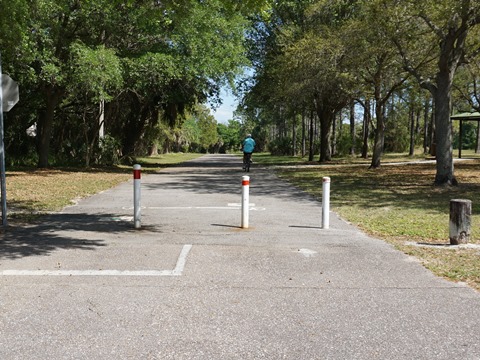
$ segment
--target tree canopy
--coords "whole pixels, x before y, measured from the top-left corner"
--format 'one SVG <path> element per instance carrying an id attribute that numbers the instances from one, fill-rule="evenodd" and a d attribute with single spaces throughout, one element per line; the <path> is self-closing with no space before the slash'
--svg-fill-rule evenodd
<path id="1" fill-rule="evenodd" d="M 36 147 L 39 167 L 48 166 L 52 157 L 59 161 L 59 153 L 73 161 L 82 153 L 88 158 L 94 154 L 85 155 L 90 145 L 82 146 L 86 139 L 98 140 L 99 116 L 103 116 L 108 134 L 118 140 L 123 154 L 133 154 L 149 146 L 144 143 L 145 135 L 164 120 L 173 128 L 183 122 L 185 110 L 194 108 L 197 103 L 218 102 L 220 88 L 227 83 L 231 83 L 248 61 L 245 55 L 244 34 L 248 25 L 247 17 L 254 11 L 262 10 L 263 2 L 248 2 L 244 4 L 225 0 L 198 1 L 194 0 L 151 2 L 147 1 L 34 0 L 30 2 L 15 0 L 15 6 L 8 6 L 9 12 L 0 14 L 8 17 L 13 26 L 0 25 L 0 34 L 5 71 L 19 81 L 22 91 L 22 101 L 8 118 L 6 126 L 12 131 L 22 133 L 33 124 L 37 126 Z M 105 102 L 105 112 L 100 114 L 98 105 Z M 24 135 L 22 146 L 29 141 Z"/>
<path id="2" fill-rule="evenodd" d="M 260 19 L 254 29 L 251 56 L 257 75 L 244 97 L 243 108 L 260 123 L 270 117 L 280 130 L 278 136 L 283 136 L 282 131 L 288 121 L 284 119 L 286 113 L 292 126 L 296 123 L 295 114 L 302 113 L 304 119 L 310 117 L 310 133 L 315 132 L 314 116 L 318 118 L 320 129 L 319 145 L 321 162 L 328 161 L 337 141 L 336 136 L 337 117 L 342 121 L 342 113 L 353 101 L 364 107 L 363 135 L 367 144 L 370 125 L 374 132 L 372 168 L 380 166 L 380 158 L 386 147 L 386 130 L 391 131 L 399 126 L 394 122 L 397 102 L 419 97 L 404 93 L 417 91 L 418 86 L 428 91 L 433 99 L 433 123 L 423 128 L 425 139 L 428 131 L 432 134 L 431 147 L 437 160 L 436 184 L 456 184 L 453 168 L 451 107 L 453 82 L 459 68 L 468 67 L 472 77 L 478 61 L 478 24 L 480 20 L 480 5 L 477 1 L 465 0 L 432 1 L 368 0 L 292 0 L 273 4 L 271 17 L 266 20 Z M 368 119 L 372 101 L 376 124 Z M 429 108 L 429 98 L 424 96 L 426 113 Z M 417 115 L 417 124 L 412 131 L 420 132 Z M 412 109 L 419 106 L 412 103 Z M 350 133 L 355 136 L 355 129 Z"/>
<path id="3" fill-rule="evenodd" d="M 287 153 L 318 154 L 320 162 L 330 161 L 337 152 L 347 149 L 352 153 L 361 140 L 362 156 L 372 155 L 371 168 L 378 168 L 385 149 L 413 149 L 423 135 L 422 146 L 437 159 L 436 184 L 455 184 L 452 150 L 455 135 L 450 118 L 453 109 L 478 110 L 480 3 L 472 0 L 421 1 L 403 0 L 291 0 L 284 1 L 188 0 L 146 1 L 114 0 L 12 0 L 0 15 L 0 45 L 4 71 L 20 83 L 22 101 L 5 117 L 7 150 L 16 156 L 35 160 L 40 168 L 55 163 L 101 162 L 106 159 L 188 147 L 203 151 L 233 148 L 239 132 L 254 132 L 259 148 Z M 220 104 L 220 88 L 226 85 L 236 86 L 241 102 L 236 119 L 213 130 L 215 121 L 201 104 Z M 243 80 L 238 77 L 246 66 L 251 69 Z M 36 128 L 36 138 L 29 137 L 25 130 Z"/>

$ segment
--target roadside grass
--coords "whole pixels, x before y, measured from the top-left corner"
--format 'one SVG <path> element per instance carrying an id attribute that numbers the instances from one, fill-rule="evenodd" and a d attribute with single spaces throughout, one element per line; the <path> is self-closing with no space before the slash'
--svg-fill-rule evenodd
<path id="1" fill-rule="evenodd" d="M 266 165 L 296 165 L 301 164 L 318 165 L 318 154 L 314 157 L 313 161 L 309 162 L 307 157 L 295 156 L 274 156 L 267 152 L 253 154 L 254 158 L 257 159 L 259 163 Z M 387 153 L 382 156 L 382 164 L 402 163 L 407 162 L 427 160 L 434 160 L 434 158 L 429 155 L 424 154 L 422 149 L 416 149 L 414 156 L 410 156 L 404 153 Z M 364 164 L 369 166 L 371 162 L 371 158 L 365 159 L 355 155 L 349 156 L 333 157 L 331 161 L 327 163 L 330 165 L 351 164 Z M 480 159 L 480 154 L 475 154 L 473 150 L 462 150 L 462 158 L 475 159 Z M 454 158 L 458 158 L 458 150 L 454 150 Z"/>
<path id="2" fill-rule="evenodd" d="M 413 160 L 409 157 L 391 155 L 385 158 L 381 168 L 372 171 L 360 159 L 342 159 L 326 165 L 310 164 L 297 160 L 297 166 L 277 166 L 279 175 L 305 191 L 320 199 L 322 188 L 322 178 L 328 175 L 331 179 L 331 204 L 332 210 L 370 235 L 386 240 L 400 250 L 419 259 L 425 266 L 436 274 L 454 281 L 462 281 L 480 291 L 480 249 L 462 249 L 449 247 L 449 203 L 451 199 L 460 198 L 472 200 L 472 235 L 469 243 L 480 244 L 480 159 L 455 163 L 455 173 L 460 185 L 453 187 L 438 187 L 433 185 L 435 174 L 435 163 L 405 163 Z M 270 159 L 264 164 L 275 164 L 274 159 Z M 257 162 L 262 162 L 263 157 L 256 155 Z M 294 161 L 291 158 L 288 164 L 293 165 Z M 276 164 L 286 163 L 284 159 Z"/>
<path id="3" fill-rule="evenodd" d="M 76 200 L 94 194 L 112 187 L 128 179 L 132 176 L 120 170 L 116 172 L 97 169 L 85 170 L 67 168 L 69 169 L 33 169 L 11 170 L 6 170 L 7 208 L 7 213 L 9 217 L 19 220 L 31 220 L 32 216 L 53 211 L 57 211 L 65 206 L 73 204 Z"/>
<path id="4" fill-rule="evenodd" d="M 157 171 L 163 168 L 174 165 L 179 164 L 183 162 L 197 158 L 204 154 L 186 153 L 170 153 L 166 154 L 162 154 L 154 156 L 146 157 L 137 157 L 134 162 L 141 165 L 144 171 Z M 128 169 L 132 169 L 129 166 Z"/>
<path id="5" fill-rule="evenodd" d="M 50 212 L 59 210 L 68 205 L 74 204 L 77 200 L 111 188 L 132 178 L 132 166 L 121 165 L 123 166 L 84 169 L 72 168 L 54 168 L 48 169 L 26 168 L 14 168 L 6 170 L 7 208 L 8 222 L 24 222 L 33 221 L 40 215 Z M 166 154 L 152 157 L 137 158 L 133 161 L 142 165 L 142 172 L 156 172 L 163 168 L 201 156 L 201 154 Z"/>

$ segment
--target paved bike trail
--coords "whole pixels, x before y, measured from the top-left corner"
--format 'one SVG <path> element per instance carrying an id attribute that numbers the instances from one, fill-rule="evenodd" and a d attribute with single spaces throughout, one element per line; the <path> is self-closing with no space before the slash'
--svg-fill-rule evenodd
<path id="1" fill-rule="evenodd" d="M 40 224 L 10 229 L 2 235 L 0 246 L 0 358 L 5 359 L 480 359 L 480 294 L 470 288 L 435 277 L 417 262 L 384 242 L 367 236 L 334 214 L 330 218 L 330 229 L 321 229 L 321 204 L 296 188 L 279 179 L 269 169 L 253 164 L 250 174 L 250 229 L 240 229 L 241 158 L 228 155 L 207 155 L 185 164 L 142 177 L 142 228 L 133 229 L 133 187 L 131 181 L 91 197 L 48 217 Z"/>

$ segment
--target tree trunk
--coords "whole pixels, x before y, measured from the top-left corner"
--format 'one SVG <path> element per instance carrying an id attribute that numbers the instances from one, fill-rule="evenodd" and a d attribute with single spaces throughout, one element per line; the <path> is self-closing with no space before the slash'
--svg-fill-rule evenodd
<path id="1" fill-rule="evenodd" d="M 332 122 L 331 139 L 331 143 L 330 147 L 331 151 L 331 156 L 335 156 L 337 154 L 336 141 L 338 136 L 337 133 L 337 119 L 338 118 L 334 117 Z M 341 134 L 341 126 L 339 130 Z"/>
<path id="2" fill-rule="evenodd" d="M 350 105 L 350 132 L 351 146 L 349 152 L 350 155 L 355 155 L 355 144 L 356 140 L 355 131 L 355 104 L 353 100 Z"/>
<path id="3" fill-rule="evenodd" d="M 306 154 L 306 122 L 305 124 L 306 119 L 305 114 L 305 110 L 303 110 L 302 113 L 302 159 Z"/>
<path id="4" fill-rule="evenodd" d="M 125 127 L 125 132 L 123 142 L 123 147 L 122 152 L 126 155 L 134 155 L 138 147 L 138 143 L 144 134 L 148 119 L 151 115 L 150 108 L 143 106 L 141 106 L 139 102 L 135 102 L 135 105 L 131 112 L 131 114 Z"/>
<path id="5" fill-rule="evenodd" d="M 320 132 L 321 130 L 320 151 L 320 157 L 319 162 L 323 163 L 324 162 L 331 161 L 331 150 L 330 143 L 331 127 L 334 119 L 334 115 L 330 114 L 325 114 L 321 122 L 321 127 Z"/>
<path id="6" fill-rule="evenodd" d="M 92 155 L 92 148 L 93 144 L 90 144 L 89 135 L 89 128 L 87 122 L 87 116 L 88 106 L 84 104 L 84 109 L 82 117 L 84 134 L 85 144 L 86 148 L 85 153 L 85 164 L 86 168 L 89 168 L 90 164 L 90 160 Z"/>
<path id="7" fill-rule="evenodd" d="M 370 100 L 366 99 L 365 102 L 364 114 L 363 123 L 363 139 L 362 154 L 362 158 L 367 159 L 368 157 L 368 143 L 370 127 L 371 114 L 370 111 L 371 111 L 370 106 Z"/>
<path id="8" fill-rule="evenodd" d="M 458 185 L 454 175 L 453 153 L 452 138 L 452 125 L 450 117 L 450 110 L 451 88 L 453 80 L 453 73 L 444 71 L 437 74 L 437 90 L 435 96 L 435 117 L 436 139 L 436 168 L 435 185 Z"/>
<path id="9" fill-rule="evenodd" d="M 321 107 L 317 107 L 317 113 L 319 117 L 320 123 L 320 155 L 319 162 L 323 163 L 331 160 L 331 153 L 330 140 L 332 125 L 335 117 L 335 113 L 329 109 L 324 108 L 320 106 Z"/>
<path id="10" fill-rule="evenodd" d="M 478 154 L 480 153 L 480 121 L 478 121 L 477 124 L 477 131 L 476 142 L 475 153 Z"/>
<path id="11" fill-rule="evenodd" d="M 297 115 L 295 114 L 293 115 L 292 134 L 292 150 L 293 156 L 296 156 L 297 152 L 296 141 L 297 133 L 296 128 L 297 124 L 296 123 Z"/>
<path id="12" fill-rule="evenodd" d="M 48 86 L 45 90 L 45 108 L 40 112 L 37 125 L 37 129 L 36 146 L 39 159 L 38 160 L 38 168 L 46 168 L 49 164 L 49 158 L 50 140 L 52 132 L 55 110 L 60 102 L 62 91 L 52 86 Z"/>
<path id="13" fill-rule="evenodd" d="M 424 110 L 424 137 L 423 142 L 424 154 L 428 154 L 428 150 L 430 146 L 429 137 L 428 135 L 429 131 L 429 120 L 430 102 L 430 98 L 426 98 L 428 99 L 425 99 Z"/>
<path id="14" fill-rule="evenodd" d="M 375 131 L 375 140 L 372 159 L 371 163 L 370 168 L 376 168 L 380 167 L 382 154 L 384 149 L 385 126 L 384 113 L 383 108 L 386 104 L 377 101 L 375 108 L 376 117 L 377 119 L 377 123 Z"/>
<path id="15" fill-rule="evenodd" d="M 410 122 L 410 139 L 409 156 L 412 157 L 414 156 L 415 144 L 415 118 L 413 104 L 409 112 Z"/>
<path id="16" fill-rule="evenodd" d="M 313 161 L 314 157 L 314 112 L 313 110 L 311 111 L 310 122 L 309 142 L 309 161 Z"/>
<path id="17" fill-rule="evenodd" d="M 434 157 L 436 156 L 436 146 L 435 127 L 435 107 L 436 109 L 435 102 L 435 98 L 433 98 L 432 103 L 432 108 L 430 126 L 430 155 Z"/>
<path id="18" fill-rule="evenodd" d="M 149 149 L 149 156 L 153 156 L 158 155 L 158 147 L 156 143 L 154 143 L 154 145 L 153 143 Z"/>

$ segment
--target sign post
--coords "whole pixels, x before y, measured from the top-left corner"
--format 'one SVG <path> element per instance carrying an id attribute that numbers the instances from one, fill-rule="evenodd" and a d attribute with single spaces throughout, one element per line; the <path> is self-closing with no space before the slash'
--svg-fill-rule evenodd
<path id="1" fill-rule="evenodd" d="M 3 112 L 7 112 L 11 110 L 19 100 L 19 91 L 17 83 L 14 81 L 7 75 L 2 74 L 1 57 L 0 53 L 0 126 L 0 184 L 1 192 L 2 224 L 5 228 L 7 225 L 7 220 L 6 216 L 7 212 L 6 195 L 5 159 L 4 138 L 4 127 Z"/>
<path id="2" fill-rule="evenodd" d="M 9 112 L 16 104 L 19 100 L 19 88 L 17 83 L 9 76 L 5 74 L 1 74 L 2 102 L 3 112 Z"/>

